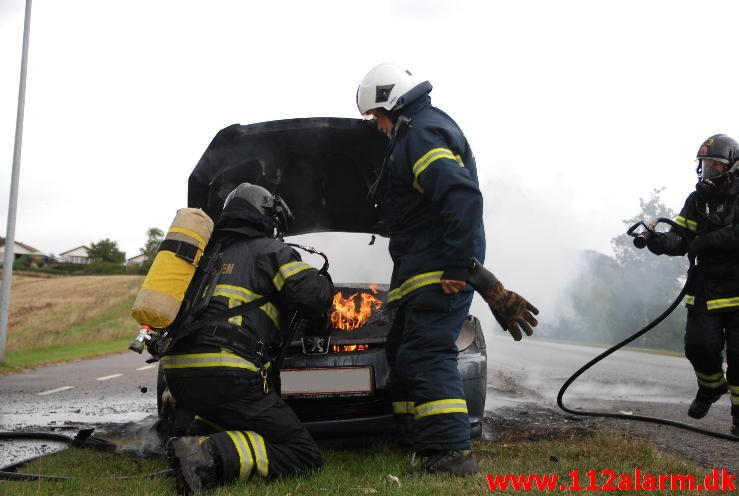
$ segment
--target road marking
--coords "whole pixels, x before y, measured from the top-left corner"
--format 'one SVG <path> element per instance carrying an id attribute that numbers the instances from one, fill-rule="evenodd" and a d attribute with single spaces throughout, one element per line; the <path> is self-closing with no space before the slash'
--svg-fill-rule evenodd
<path id="1" fill-rule="evenodd" d="M 107 376 L 97 378 L 98 381 L 102 381 L 110 379 L 119 377 L 123 375 L 124 374 L 119 373 L 117 374 L 115 374 Z"/>
<path id="2" fill-rule="evenodd" d="M 155 367 L 155 365 L 148 365 L 137 368 L 136 370 L 140 371 L 150 369 Z"/>
<path id="3" fill-rule="evenodd" d="M 46 395 L 71 389 L 74 388 L 71 386 L 66 386 L 62 387 L 37 393 L 37 395 Z"/>

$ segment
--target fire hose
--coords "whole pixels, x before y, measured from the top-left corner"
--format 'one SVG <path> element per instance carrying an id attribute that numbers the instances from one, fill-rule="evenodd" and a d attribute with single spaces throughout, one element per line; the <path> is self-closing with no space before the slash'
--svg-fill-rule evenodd
<path id="1" fill-rule="evenodd" d="M 730 441 L 739 442 L 739 437 L 698 427 L 690 424 L 662 418 L 638 415 L 630 415 L 599 411 L 573 410 L 565 406 L 563 402 L 564 393 L 577 378 L 594 365 L 651 330 L 664 320 L 680 303 L 684 298 L 695 268 L 695 260 L 693 256 L 689 256 L 689 266 L 685 283 L 677 297 L 664 312 L 640 330 L 618 343 L 609 348 L 585 364 L 566 380 L 558 392 L 557 401 L 559 408 L 566 412 L 574 415 L 613 418 L 640 421 L 670 426 Z M 630 227 L 626 233 L 634 238 L 634 245 L 640 249 L 645 247 L 647 243 L 647 233 L 654 233 L 654 227 L 660 223 L 667 224 L 675 228 L 677 233 L 688 242 L 688 236 L 684 229 L 673 221 L 665 218 L 660 218 L 650 225 L 639 222 Z M 640 233 L 634 232 L 640 227 L 646 228 Z"/>
<path id="2" fill-rule="evenodd" d="M 76 447 L 89 448 L 105 452 L 114 452 L 117 446 L 113 443 L 92 436 L 93 429 L 81 429 L 74 438 L 62 434 L 41 432 L 0 432 L 0 440 L 6 439 L 15 440 L 23 439 L 28 440 L 41 440 L 63 442 Z M 41 455 L 0 467 L 0 479 L 31 481 L 61 481 L 83 479 L 83 477 L 43 475 L 21 473 L 15 472 L 21 465 L 46 455 Z M 141 475 L 104 477 L 95 479 L 106 479 L 125 480 L 157 477 L 172 474 L 172 469 Z"/>

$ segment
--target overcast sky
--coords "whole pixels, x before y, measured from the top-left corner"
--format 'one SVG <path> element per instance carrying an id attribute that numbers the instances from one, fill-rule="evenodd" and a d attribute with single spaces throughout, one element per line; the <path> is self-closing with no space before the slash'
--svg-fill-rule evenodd
<path id="1" fill-rule="evenodd" d="M 333 1 L 129 1 L 36 0 L 33 5 L 25 123 L 16 239 L 54 254 L 106 237 L 116 240 L 129 257 L 137 255 L 149 226 L 168 227 L 176 209 L 186 205 L 187 177 L 216 132 L 227 125 L 297 117 L 328 116 L 357 117 L 354 92 L 368 69 L 383 61 L 397 61 L 433 83 L 432 102 L 456 118 L 475 151 L 485 202 L 489 265 L 511 287 L 544 299 L 542 282 L 561 279 L 575 250 L 589 248 L 610 254 L 610 239 L 625 229 L 621 221 L 637 213 L 639 199 L 664 186 L 663 200 L 677 211 L 696 182 L 694 156 L 702 140 L 719 131 L 739 138 L 737 39 L 738 2 L 727 1 L 514 1 L 409 0 L 361 2 Z M 24 0 L 0 0 L 0 211 L 3 232 L 7 215 L 20 65 Z"/>

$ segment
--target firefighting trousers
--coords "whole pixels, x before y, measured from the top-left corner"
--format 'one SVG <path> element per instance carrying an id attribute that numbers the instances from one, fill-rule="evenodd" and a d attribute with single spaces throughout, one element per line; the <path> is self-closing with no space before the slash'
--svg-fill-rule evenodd
<path id="1" fill-rule="evenodd" d="M 225 483 L 238 479 L 248 479 L 252 477 L 274 477 L 319 469 L 322 465 L 322 458 L 315 442 L 289 406 L 274 391 L 264 394 L 262 379 L 256 373 L 248 376 L 221 376 L 167 377 L 168 386 L 177 403 L 177 408 L 185 408 L 195 413 L 195 419 L 188 430 L 187 435 L 207 436 L 215 446 L 215 451 L 220 462 L 220 482 Z"/>
<path id="2" fill-rule="evenodd" d="M 413 451 L 420 454 L 428 453 L 434 450 L 470 449 L 470 427 L 462 380 L 457 366 L 458 350 L 455 343 L 471 303 L 473 293 L 468 291 L 446 296 L 438 286 L 430 290 L 411 295 L 397 310 L 386 346 L 387 357 L 391 368 L 391 394 L 393 409 L 400 426 L 409 425 Z"/>
<path id="3" fill-rule="evenodd" d="M 711 312 L 702 312 L 689 308 L 684 342 L 686 356 L 694 368 L 700 390 L 709 393 L 726 388 L 727 382 L 730 389 L 732 406 L 731 410 L 732 416 L 739 417 L 739 311 Z M 724 348 L 726 352 L 727 369 L 725 378 L 722 369 Z"/>

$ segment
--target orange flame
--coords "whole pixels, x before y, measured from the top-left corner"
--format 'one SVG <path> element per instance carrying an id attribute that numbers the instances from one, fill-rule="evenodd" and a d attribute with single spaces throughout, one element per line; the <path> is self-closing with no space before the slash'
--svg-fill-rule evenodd
<path id="1" fill-rule="evenodd" d="M 334 327 L 340 329 L 349 331 L 357 329 L 362 326 L 372 314 L 373 310 L 379 309 L 382 305 L 382 301 L 371 294 L 364 292 L 351 294 L 353 295 L 344 298 L 343 292 L 339 292 L 334 296 L 333 303 L 334 310 L 331 314 L 331 320 Z M 378 291 L 371 286 L 370 288 L 376 293 Z M 359 295 L 359 301 L 356 300 Z"/>

